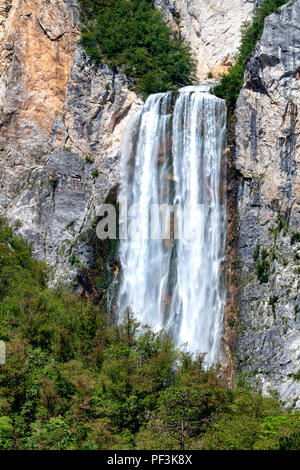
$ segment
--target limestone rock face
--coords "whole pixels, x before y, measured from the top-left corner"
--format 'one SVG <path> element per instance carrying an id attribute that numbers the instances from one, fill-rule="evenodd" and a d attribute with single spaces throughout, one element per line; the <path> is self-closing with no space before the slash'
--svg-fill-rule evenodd
<path id="1" fill-rule="evenodd" d="M 264 32 L 246 68 L 243 87 L 237 103 L 236 114 L 236 154 L 235 167 L 240 173 L 238 200 L 240 272 L 243 284 L 240 307 L 240 337 L 238 345 L 238 370 L 252 383 L 259 383 L 266 393 L 269 389 L 277 389 L 283 399 L 300 407 L 300 382 L 293 377 L 300 369 L 300 262 L 300 175 L 299 171 L 300 153 L 300 122 L 299 118 L 300 100 L 300 0 L 292 0 L 279 11 L 266 18 Z"/>
<path id="2" fill-rule="evenodd" d="M 240 31 L 242 23 L 251 19 L 254 7 L 260 1 L 252 0 L 156 0 L 156 5 L 164 11 L 170 23 L 174 29 L 180 29 L 184 37 L 190 44 L 194 53 L 197 63 L 197 79 L 202 82 L 212 75 L 212 77 L 217 77 L 226 72 L 228 68 L 232 65 L 240 43 L 241 36 Z"/>
<path id="3" fill-rule="evenodd" d="M 78 5 L 75 0 L 0 0 L 0 216 L 5 216 L 17 233 L 31 241 L 35 257 L 46 260 L 55 270 L 56 280 L 62 278 L 70 281 L 75 277 L 79 264 L 89 265 L 93 254 L 82 236 L 91 225 L 97 207 L 119 182 L 119 163 L 125 128 L 132 115 L 141 107 L 142 101 L 130 88 L 131 84 L 125 76 L 112 72 L 105 64 L 95 65 L 77 44 L 80 36 Z M 240 333 L 237 348 L 238 371 L 249 381 L 261 384 L 265 391 L 276 388 L 284 399 L 299 405 L 299 383 L 293 378 L 300 368 L 299 314 L 300 310 L 299 275 L 300 244 L 299 117 L 300 42 L 299 35 L 300 13 L 299 0 L 294 0 L 266 20 L 264 33 L 246 69 L 244 85 L 237 104 L 236 147 L 235 169 L 240 176 L 238 192 L 240 274 L 243 286 L 240 298 Z M 163 10 L 174 28 L 179 28 L 193 48 L 198 65 L 198 80 L 205 81 L 210 73 L 216 78 L 232 64 L 239 45 L 241 24 L 250 18 L 257 0 L 156 0 L 157 6 Z"/>
<path id="4" fill-rule="evenodd" d="M 85 265 L 89 262 L 89 248 L 77 239 L 91 224 L 97 207 L 119 181 L 119 160 L 126 123 L 142 102 L 129 88 L 129 83 L 125 76 L 114 73 L 104 65 L 97 66 L 91 61 L 77 44 L 80 37 L 78 6 L 74 0 L 50 0 L 44 3 L 37 0 L 8 0 L 1 3 L 0 13 L 0 215 L 5 217 L 18 233 L 32 243 L 34 256 L 44 259 L 55 268 L 56 279 L 63 277 L 70 280 L 75 276 L 78 263 L 74 263 L 74 259 Z"/>
<path id="5" fill-rule="evenodd" d="M 1 0 L 0 9 L 0 215 L 5 217 L 18 233 L 31 242 L 35 256 L 48 262 L 55 268 L 56 278 L 63 276 L 70 280 L 76 275 L 77 264 L 69 264 L 70 258 L 86 265 L 90 256 L 88 248 L 77 239 L 90 225 L 95 216 L 96 207 L 119 182 L 119 160 L 125 128 L 129 119 L 143 102 L 130 89 L 130 84 L 124 75 L 114 73 L 106 66 L 93 64 L 78 45 L 80 34 L 80 16 L 76 0 Z M 229 64 L 238 44 L 240 23 L 250 16 L 253 8 L 253 1 L 240 0 L 234 8 L 226 1 L 162 1 L 158 3 L 176 27 L 175 19 L 179 14 L 183 32 L 197 53 L 200 76 L 205 77 L 208 71 L 222 62 Z"/>
<path id="6" fill-rule="evenodd" d="M 80 36 L 78 27 L 79 15 L 75 4 L 70 0 L 63 1 L 55 0 L 44 2 L 37 0 L 6 0 L 3 5 L 1 42 L 0 47 L 1 100 L 2 111 L 0 122 L 2 131 L 0 145 L 15 148 L 17 143 L 19 151 L 39 156 L 49 150 L 48 141 L 54 119 L 60 116 L 64 102 L 67 84 L 72 67 L 76 44 Z"/>

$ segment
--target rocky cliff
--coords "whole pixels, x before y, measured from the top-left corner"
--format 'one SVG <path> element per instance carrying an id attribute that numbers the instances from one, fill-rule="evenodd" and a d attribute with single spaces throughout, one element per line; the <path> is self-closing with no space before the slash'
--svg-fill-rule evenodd
<path id="1" fill-rule="evenodd" d="M 236 281 L 241 283 L 237 329 L 238 333 L 237 356 L 238 371 L 249 382 L 260 385 L 265 393 L 270 389 L 277 389 L 283 398 L 300 406 L 300 337 L 299 333 L 300 321 L 300 176 L 299 172 L 300 152 L 300 123 L 299 119 L 300 99 L 300 0 L 293 0 L 265 20 L 264 32 L 246 68 L 243 88 L 238 99 L 236 111 L 236 153 L 234 163 L 239 181 L 238 185 L 237 226 L 239 264 L 236 268 Z"/>
<path id="2" fill-rule="evenodd" d="M 174 29 L 180 30 L 183 36 L 190 44 L 194 53 L 197 63 L 197 77 L 201 81 L 217 77 L 226 72 L 227 68 L 233 65 L 235 56 L 239 47 L 241 36 L 241 25 L 245 22 L 251 20 L 254 7 L 260 1 L 254 0 L 215 0 L 155 0 L 157 6 L 163 10 L 169 22 Z"/>
<path id="3" fill-rule="evenodd" d="M 113 73 L 105 64 L 96 67 L 77 44 L 80 37 L 79 12 L 76 2 L 71 0 L 51 0 L 43 3 L 38 0 L 5 0 L 1 5 L 0 65 L 1 69 L 0 90 L 1 113 L 0 118 L 0 214 L 5 216 L 18 233 L 32 243 L 34 256 L 44 259 L 55 268 L 55 278 L 74 279 L 77 269 L 74 259 L 84 265 L 89 264 L 90 250 L 77 239 L 90 226 L 95 214 L 95 208 L 118 182 L 119 161 L 123 135 L 127 121 L 142 102 L 129 88 L 129 83 L 124 75 Z"/>

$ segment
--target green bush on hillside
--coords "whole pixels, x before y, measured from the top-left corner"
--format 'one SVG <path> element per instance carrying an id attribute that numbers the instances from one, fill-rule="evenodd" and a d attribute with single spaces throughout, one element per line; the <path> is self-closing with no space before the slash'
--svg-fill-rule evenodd
<path id="1" fill-rule="evenodd" d="M 203 356 L 193 358 L 187 353 L 177 351 L 166 335 L 153 333 L 148 327 L 141 328 L 128 309 L 122 325 L 114 326 L 108 323 L 99 308 L 69 292 L 66 288 L 51 289 L 47 288 L 48 270 L 44 264 L 33 259 L 29 246 L 20 239 L 0 219 L 0 338 L 6 341 L 7 363 L 0 366 L 0 449 L 31 449 L 35 450 L 92 449 L 246 449 L 262 448 L 283 449 L 299 449 L 299 412 L 285 411 L 280 403 L 272 398 L 265 398 L 241 387 L 229 388 L 217 369 L 203 370 Z"/>
<path id="2" fill-rule="evenodd" d="M 190 48 L 183 40 L 179 34 L 172 33 L 163 20 L 161 12 L 154 8 L 153 0 L 80 0 L 83 22 L 82 37 L 81 41 L 88 55 L 92 57 L 96 62 L 105 62 L 114 70 L 122 70 L 126 75 L 135 79 L 136 85 L 136 90 L 146 96 L 151 93 L 162 92 L 190 84 L 195 67 Z"/>
<path id="3" fill-rule="evenodd" d="M 259 40 L 263 32 L 264 26 L 264 19 L 269 15 L 275 12 L 288 1 L 286 0 L 264 0 L 261 5 L 257 8 L 252 23 L 245 23 L 242 28 L 242 39 L 235 65 L 229 71 L 228 75 L 224 75 L 219 85 L 214 87 L 213 92 L 215 95 L 226 100 L 228 107 L 232 110 L 234 109 L 239 93 L 243 85 L 244 69 L 246 63 L 250 58 L 258 40 Z"/>

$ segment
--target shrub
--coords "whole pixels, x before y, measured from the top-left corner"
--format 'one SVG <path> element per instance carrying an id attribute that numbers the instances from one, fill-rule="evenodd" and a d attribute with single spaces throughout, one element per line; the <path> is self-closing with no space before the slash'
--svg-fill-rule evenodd
<path id="1" fill-rule="evenodd" d="M 5 416 L 1 416 L 0 419 L 0 450 L 5 450 L 10 449 L 13 443 L 12 434 L 13 436 L 13 428 L 12 421 L 9 417 Z"/>
<path id="2" fill-rule="evenodd" d="M 256 262 L 254 266 L 258 278 L 261 283 L 267 283 L 269 279 L 270 271 L 270 263 L 268 260 L 269 255 L 267 250 L 264 247 L 261 251 L 259 246 L 258 244 L 253 255 L 253 258 Z"/>
<path id="3" fill-rule="evenodd" d="M 94 160 L 92 156 L 90 155 L 86 155 L 85 160 L 87 161 L 85 162 L 90 164 L 94 163 Z"/>
<path id="4" fill-rule="evenodd" d="M 300 381 L 300 369 L 294 374 L 292 375 L 294 376 L 292 376 L 294 380 L 299 381 Z"/>
<path id="5" fill-rule="evenodd" d="M 202 448 L 235 449 L 270 448 L 290 449 L 299 448 L 299 413 L 287 413 L 274 398 L 265 398 L 241 387 L 230 390 L 218 369 L 203 370 L 203 356 L 193 358 L 187 353 L 179 353 L 165 334 L 152 332 L 148 327 L 141 327 L 127 308 L 123 324 L 110 325 L 97 307 L 71 293 L 66 288 L 48 289 L 47 284 L 47 268 L 43 263 L 33 260 L 29 246 L 11 232 L 0 219 L 0 335 L 7 343 L 7 364 L 0 367 L 0 449 L 125 449 L 181 449 Z M 275 416 L 278 420 L 264 419 Z"/>
<path id="6" fill-rule="evenodd" d="M 81 42 L 87 52 L 97 63 L 101 61 L 106 63 L 114 70 L 121 70 L 130 77 L 134 78 L 136 90 L 144 95 L 175 89 L 179 86 L 190 84 L 195 68 L 195 63 L 192 57 L 191 50 L 178 33 L 172 33 L 163 20 L 162 13 L 155 8 L 152 0 L 112 0 L 108 2 L 104 0 L 80 0 L 83 22 L 82 37 Z"/>
<path id="7" fill-rule="evenodd" d="M 259 438 L 255 444 L 254 449 L 257 450 L 300 450 L 300 416 L 298 411 L 294 414 L 288 414 L 280 416 L 269 416 L 265 418 L 261 426 L 261 432 Z"/>
<path id="8" fill-rule="evenodd" d="M 275 306 L 279 298 L 278 296 L 270 296 L 269 300 L 269 304 L 272 308 L 272 311 L 274 314 L 275 310 Z"/>
<path id="9" fill-rule="evenodd" d="M 300 233 L 293 233 L 291 237 L 291 245 L 292 245 L 296 243 L 300 242 Z"/>

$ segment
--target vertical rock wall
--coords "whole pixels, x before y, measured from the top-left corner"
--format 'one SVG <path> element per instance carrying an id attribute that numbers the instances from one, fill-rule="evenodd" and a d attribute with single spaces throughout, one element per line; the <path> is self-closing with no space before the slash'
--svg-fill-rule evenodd
<path id="1" fill-rule="evenodd" d="M 300 122 L 299 118 L 300 102 L 300 0 L 293 0 L 266 19 L 263 35 L 246 67 L 244 85 L 239 97 L 236 110 L 236 154 L 234 165 L 239 174 L 237 219 L 238 223 L 238 253 L 237 280 L 241 285 L 238 322 L 235 326 L 238 333 L 237 356 L 237 369 L 244 379 L 260 386 L 266 392 L 271 389 L 277 389 L 283 399 L 300 407 L 300 384 L 299 380 L 300 360 L 300 177 L 299 169 L 300 155 Z"/>
<path id="2" fill-rule="evenodd" d="M 43 2 L 36 0 L 5 0 L 0 7 L 0 215 L 5 217 L 18 233 L 32 243 L 34 256 L 44 259 L 55 268 L 55 277 L 71 279 L 75 276 L 79 264 L 89 264 L 91 255 L 89 248 L 77 238 L 90 226 L 95 214 L 95 209 L 119 181 L 119 162 L 123 136 L 127 121 L 142 102 L 129 88 L 129 83 L 125 76 L 113 73 L 106 65 L 95 66 L 77 44 L 80 37 L 79 10 L 75 0 L 51 0 Z"/>
<path id="3" fill-rule="evenodd" d="M 243 22 L 251 20 L 254 7 L 259 1 L 253 0 L 156 0 L 156 5 L 164 11 L 169 22 L 173 28 L 181 31 L 184 37 L 190 44 L 194 53 L 197 64 L 197 79 L 201 81 L 220 76 L 232 65 L 240 43 L 241 35 L 240 30 Z"/>
<path id="4" fill-rule="evenodd" d="M 78 248 L 77 240 L 94 218 L 96 206 L 119 181 L 119 158 L 126 123 L 141 104 L 141 100 L 129 89 L 130 82 L 120 74 L 113 74 L 106 65 L 95 66 L 77 44 L 80 37 L 79 12 L 76 0 L 2 0 L 0 7 L 0 215 L 6 217 L 19 234 L 32 243 L 35 256 L 44 259 L 55 268 L 57 278 L 64 275 L 72 279 L 76 272 L 76 266 L 70 266 L 69 261 L 75 249 L 77 258 L 83 264 L 89 263 L 89 254 L 85 248 Z M 228 2 L 212 1 L 178 1 L 158 2 L 176 27 L 175 19 L 179 18 L 183 33 L 195 51 L 198 62 L 199 77 L 204 77 L 216 66 L 215 72 L 224 70 L 223 64 L 230 65 L 237 48 L 241 23 L 252 14 L 253 3 L 240 0 L 234 9 Z"/>

